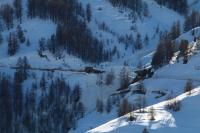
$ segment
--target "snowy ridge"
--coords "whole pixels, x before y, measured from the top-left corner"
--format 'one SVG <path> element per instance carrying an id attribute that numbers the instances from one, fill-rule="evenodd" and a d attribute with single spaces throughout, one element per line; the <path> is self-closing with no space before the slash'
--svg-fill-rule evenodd
<path id="1" fill-rule="evenodd" d="M 194 41 L 194 37 L 199 37 L 200 35 L 200 27 L 197 27 L 189 31 L 182 34 L 181 35 L 180 37 L 175 40 L 176 42 L 180 43 L 181 40 L 184 39 L 189 41 L 191 45 Z"/>
<path id="2" fill-rule="evenodd" d="M 187 102 L 186 100 L 192 97 L 200 98 L 200 88 L 197 88 L 192 90 L 190 95 L 188 95 L 188 92 L 176 97 L 176 98 L 159 103 L 145 108 L 143 109 L 149 111 L 153 106 L 153 108 L 155 112 L 155 119 L 154 121 L 150 121 L 148 117 L 149 117 L 149 113 L 138 113 L 138 110 L 133 112 L 136 117 L 136 121 L 132 122 L 128 121 L 128 116 L 129 118 L 130 114 L 128 114 L 124 116 L 113 120 L 103 125 L 89 131 L 86 132 L 89 133 L 118 133 L 123 132 L 130 133 L 133 131 L 129 129 L 133 129 L 134 132 L 134 125 L 138 125 L 142 126 L 147 127 L 150 129 L 154 129 L 165 128 L 169 127 L 172 128 L 178 128 L 178 126 L 176 124 L 176 120 L 175 118 L 176 114 L 174 114 L 166 110 L 166 105 L 170 102 L 174 100 Z M 163 129 L 162 131 L 166 130 L 167 129 Z M 195 107 L 192 108 L 195 110 Z M 194 127 L 190 127 L 191 129 Z M 200 121 L 200 119 L 197 120 Z"/>
<path id="3" fill-rule="evenodd" d="M 149 113 L 139 114 L 141 113 L 134 113 L 138 118 L 134 123 L 133 121 L 134 126 L 125 126 L 131 124 L 127 120 L 127 116 L 116 119 L 108 123 L 112 124 L 106 124 L 100 127 L 102 128 L 102 132 L 99 127 L 87 132 L 97 133 L 105 132 L 122 133 L 130 129 L 135 130 L 135 125 L 140 126 L 136 131 L 141 132 L 142 128 L 147 126 L 152 129 L 155 129 L 167 127 L 175 127 L 176 125 L 174 116 L 170 112 L 166 110 L 164 106 L 169 101 L 164 101 L 170 96 L 177 97 L 179 101 L 179 94 L 180 96 L 180 100 L 184 99 L 188 96 L 184 95 L 180 95 L 183 93 L 183 89 L 186 83 L 189 79 L 193 82 L 193 86 L 199 90 L 200 78 L 199 79 L 200 71 L 196 67 L 200 63 L 199 60 L 200 54 L 198 50 L 197 53 L 191 55 L 188 64 L 183 64 L 181 60 L 183 59 L 181 58 L 178 63 L 177 60 L 172 64 L 163 67 L 156 71 L 154 76 L 152 78 L 144 80 L 143 83 L 147 91 L 147 93 L 145 96 L 147 106 L 152 105 L 156 107 L 157 109 L 158 116 L 154 122 L 150 123 L 148 119 Z M 116 118 L 116 107 L 110 114 L 89 113 L 84 119 L 81 119 L 79 124 L 83 126 L 72 132 L 73 133 L 85 132 L 90 129 L 109 121 L 110 120 Z M 190 31 L 180 36 L 179 40 L 184 39 L 184 36 L 189 38 L 191 40 L 191 46 L 196 47 L 197 43 L 193 41 L 193 37 L 190 33 L 192 32 Z M 132 91 L 123 97 L 126 98 L 132 103 L 136 102 L 139 95 L 132 95 Z M 166 93 L 163 97 L 155 98 L 160 95 L 152 93 L 158 91 Z M 133 84 L 129 88 L 133 88 L 138 84 Z M 117 131 L 120 125 L 122 130 Z M 151 106 L 146 108 L 147 112 Z M 196 27 L 196 31 L 200 30 Z"/>
<path id="4" fill-rule="evenodd" d="M 198 104 L 196 99 L 200 99 L 200 90 L 199 86 L 200 82 L 199 74 L 199 63 L 200 65 L 199 59 L 200 55 L 198 47 L 198 42 L 194 42 L 194 36 L 192 35 L 192 31 L 195 31 L 195 37 L 199 37 L 199 27 L 194 29 L 181 35 L 176 41 L 179 41 L 183 39 L 187 39 L 190 43 L 191 48 L 196 50 L 192 53 L 191 53 L 188 64 L 183 64 L 181 60 L 179 61 L 175 60 L 175 62 L 164 67 L 159 69 L 152 78 L 144 80 L 143 82 L 147 89 L 147 94 L 146 98 L 149 100 L 148 105 L 155 102 L 152 97 L 150 93 L 154 91 L 161 90 L 166 92 L 168 97 L 168 93 L 172 92 L 177 96 L 173 99 L 165 101 L 167 97 L 159 99 L 163 102 L 144 108 L 147 112 L 143 113 L 138 113 L 138 110 L 133 112 L 136 117 L 136 121 L 130 122 L 128 119 L 131 113 L 119 118 L 115 119 L 104 124 L 98 127 L 91 130 L 87 131 L 87 133 L 121 133 L 125 132 L 127 133 L 138 132 L 142 132 L 143 128 L 146 127 L 153 132 L 158 133 L 163 132 L 161 133 L 169 132 L 169 131 L 174 133 L 181 132 L 187 133 L 192 131 L 198 129 L 198 125 L 191 125 L 193 124 L 186 125 L 187 121 L 195 119 L 195 121 L 200 122 L 200 118 L 198 116 L 198 112 L 200 108 L 195 108 L 194 104 Z M 175 101 L 181 101 L 181 105 L 183 105 L 183 110 L 182 108 L 180 112 L 174 113 L 166 109 L 166 106 L 169 102 L 177 100 Z M 183 92 L 184 85 L 189 78 L 193 83 L 193 87 L 197 88 L 192 90 L 190 95 L 187 93 L 182 94 Z M 155 111 L 155 120 L 150 122 L 149 118 L 149 111 L 152 107 Z M 129 101 L 133 101 L 133 95 L 128 95 Z M 189 114 L 191 109 L 195 114 Z M 130 86 L 134 86 L 134 84 Z M 188 115 L 188 117 L 184 116 Z"/>

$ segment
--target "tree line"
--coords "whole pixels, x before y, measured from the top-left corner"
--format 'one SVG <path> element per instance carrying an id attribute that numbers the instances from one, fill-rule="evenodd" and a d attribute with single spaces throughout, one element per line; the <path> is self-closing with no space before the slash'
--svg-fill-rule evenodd
<path id="1" fill-rule="evenodd" d="M 45 50 L 49 50 L 56 57 L 62 57 L 66 53 L 70 54 L 82 59 L 83 61 L 88 62 L 99 63 L 105 61 L 111 60 L 112 52 L 103 48 L 104 44 L 92 35 L 92 33 L 88 27 L 87 28 L 88 23 L 92 20 L 92 16 L 91 5 L 89 4 L 84 8 L 81 3 L 76 0 L 70 1 L 72 0 L 28 0 L 27 5 L 27 16 L 32 19 L 33 18 L 38 17 L 45 20 L 49 19 L 53 21 L 57 26 L 56 33 L 52 35 L 50 39 L 46 39 Z M 14 0 L 13 5 L 6 4 L 0 6 L 0 15 L 3 21 L 0 21 L 0 25 L 5 29 L 10 29 L 14 27 L 14 21 L 17 19 L 21 24 L 22 20 L 23 13 L 22 0 Z M 18 33 L 10 33 L 8 40 L 8 55 L 12 56 L 17 52 L 19 48 L 17 36 Z M 23 34 L 23 29 L 19 29 L 21 30 L 19 34 Z M 25 42 L 23 41 L 20 38 L 20 41 Z M 22 38 L 26 37 L 21 37 Z"/>
<path id="2" fill-rule="evenodd" d="M 177 42 L 174 40 L 176 39 L 180 36 L 181 32 L 181 28 L 179 20 L 172 25 L 172 26 L 169 32 L 164 32 L 166 33 L 161 34 L 159 42 L 155 53 L 152 59 L 152 61 L 151 63 L 154 68 L 158 68 L 163 66 L 164 65 L 169 63 L 174 55 L 174 54 L 176 51 L 180 51 L 180 53 L 177 58 L 178 61 L 179 59 L 179 57 L 183 57 L 183 62 L 184 64 L 187 63 L 187 55 L 189 42 L 186 40 L 181 40 L 181 41 L 178 45 Z"/>
<path id="3" fill-rule="evenodd" d="M 187 0 L 155 0 L 158 4 L 163 5 L 169 8 L 174 10 L 175 11 L 176 11 L 181 14 L 183 15 L 187 15 L 188 11 L 188 5 L 189 7 Z"/>
<path id="4" fill-rule="evenodd" d="M 55 34 L 51 36 L 51 38 L 47 40 L 47 42 L 45 46 L 47 50 L 48 50 L 56 56 L 60 57 L 64 54 L 65 50 L 68 54 L 74 55 L 84 60 L 85 61 L 98 63 L 104 61 L 110 60 L 111 56 L 109 51 L 104 50 L 103 45 L 104 44 L 94 37 L 93 36 L 91 31 L 87 28 L 87 24 L 91 21 L 92 12 L 91 11 L 91 6 L 87 4 L 86 10 L 84 10 L 81 3 L 80 3 L 76 0 L 70 1 L 72 0 L 42 0 L 44 1 L 38 0 L 28 0 L 28 15 L 30 18 L 39 17 L 43 19 L 50 19 L 56 23 L 57 25 L 57 29 Z"/>
<path id="5" fill-rule="evenodd" d="M 0 126 L 0 132 L 3 133 L 36 133 L 34 132 L 41 133 L 47 132 L 50 133 L 60 133 L 67 132 L 72 129 L 75 129 L 77 124 L 77 120 L 84 116 L 84 107 L 81 101 L 81 88 L 77 83 L 73 88 L 61 77 L 51 78 L 54 77 L 50 74 L 43 73 L 39 80 L 34 80 L 30 86 L 30 88 L 24 88 L 24 82 L 29 78 L 33 78 L 28 70 L 27 70 L 30 66 L 26 57 L 22 58 L 19 58 L 17 65 L 19 67 L 14 74 L 13 78 L 2 73 L 0 75 L 0 119 L 1 117 Z"/>
<path id="6" fill-rule="evenodd" d="M 163 66 L 164 64 L 168 64 L 171 59 L 176 51 L 180 51 L 180 53 L 177 58 L 177 61 L 179 61 L 179 57 L 183 57 L 183 62 L 185 65 L 188 61 L 188 52 L 189 44 L 188 40 L 181 40 L 179 44 L 175 41 L 181 34 L 182 33 L 181 29 L 182 29 L 179 21 L 175 22 L 174 23 L 169 31 L 170 32 L 165 32 L 160 35 L 160 40 L 157 47 L 156 51 L 152 59 L 152 63 L 151 63 L 154 68 L 157 68 Z M 183 30 L 186 32 L 190 30 L 199 26 L 200 26 L 200 13 L 197 11 L 191 11 L 193 12 L 189 15 L 187 15 L 183 26 Z M 196 37 L 195 32 L 193 29 L 192 33 L 191 33 L 194 38 L 194 42 L 195 41 L 197 36 Z"/>
<path id="7" fill-rule="evenodd" d="M 22 5 L 22 1 L 20 0 L 14 0 L 12 5 L 6 4 L 0 6 L 0 15 L 5 25 L 8 30 L 12 28 L 14 24 L 14 21 L 15 17 L 21 24 L 23 14 L 22 9 L 23 11 Z"/>
<path id="8" fill-rule="evenodd" d="M 125 8 L 126 7 L 132 10 L 133 12 L 134 13 L 135 13 L 140 16 L 142 15 L 147 16 L 148 16 L 149 13 L 148 6 L 146 3 L 140 0 L 109 0 L 109 2 L 112 2 L 110 3 L 114 6 Z"/>

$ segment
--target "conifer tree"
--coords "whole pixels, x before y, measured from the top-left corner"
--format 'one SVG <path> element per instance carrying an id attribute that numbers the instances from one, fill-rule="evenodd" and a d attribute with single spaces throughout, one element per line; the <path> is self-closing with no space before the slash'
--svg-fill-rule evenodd
<path id="1" fill-rule="evenodd" d="M 20 43 L 24 43 L 25 42 L 25 38 L 24 33 L 20 25 L 18 25 L 17 28 L 17 35 L 20 42 Z"/>
<path id="2" fill-rule="evenodd" d="M 0 87 L 0 119 L 1 117 L 0 124 L 0 131 L 3 133 L 11 133 L 13 128 L 12 127 L 13 113 L 12 104 L 12 100 L 11 95 L 9 89 L 10 91 L 9 84 L 11 83 L 9 83 L 7 78 L 5 76 L 1 76 Z"/>
<path id="3" fill-rule="evenodd" d="M 87 3 L 86 12 L 87 21 L 90 22 L 91 20 L 92 15 L 91 6 L 92 5 L 88 4 Z"/>
<path id="4" fill-rule="evenodd" d="M 15 34 L 14 33 L 10 33 L 9 35 L 8 42 L 8 51 L 7 52 L 9 56 L 12 56 L 16 54 L 19 48 L 19 46 L 18 41 Z"/>
<path id="5" fill-rule="evenodd" d="M 13 4 L 15 9 L 15 13 L 18 20 L 19 18 L 20 23 L 22 20 L 22 0 L 14 0 L 14 3 Z"/>
<path id="6" fill-rule="evenodd" d="M 8 30 L 13 27 L 13 23 L 14 17 L 13 19 L 14 14 L 13 16 L 14 12 L 14 9 L 12 8 L 13 7 L 8 4 L 5 5 L 1 6 L 0 10 L 0 14 L 4 22 L 5 23 Z"/>

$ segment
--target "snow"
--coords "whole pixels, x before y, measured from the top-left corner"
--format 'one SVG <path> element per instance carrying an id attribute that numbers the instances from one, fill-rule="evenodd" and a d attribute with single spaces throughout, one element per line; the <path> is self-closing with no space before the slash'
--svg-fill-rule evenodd
<path id="1" fill-rule="evenodd" d="M 0 0 L 0 4 L 3 4 L 1 5 L 5 4 L 9 4 L 13 3 L 13 0 Z"/>
<path id="2" fill-rule="evenodd" d="M 86 109 L 86 114 L 84 118 L 79 120 L 77 129 L 69 132 L 71 133 L 83 133 L 87 131 L 90 133 L 110 132 L 117 133 L 141 132 L 144 127 L 153 128 L 152 132 L 186 132 L 184 133 L 193 132 L 191 127 L 198 129 L 198 124 L 200 121 L 198 117 L 199 108 L 193 108 L 199 106 L 198 104 L 200 88 L 199 87 L 200 77 L 199 79 L 200 71 L 195 68 L 199 67 L 199 63 L 200 54 L 192 55 L 192 56 L 188 64 L 183 65 L 182 61 L 171 64 L 159 69 L 151 79 L 144 80 L 144 84 L 147 90 L 147 94 L 145 98 L 147 102 L 147 106 L 153 105 L 156 111 L 156 119 L 153 123 L 146 119 L 148 117 L 148 113 L 144 114 L 134 113 L 140 118 L 135 122 L 126 122 L 126 116 L 109 121 L 117 117 L 117 109 L 115 106 L 109 114 L 105 113 L 101 114 L 95 111 L 96 98 L 103 99 L 104 103 L 109 96 L 116 92 L 119 87 L 119 74 L 122 67 L 124 67 L 124 62 L 128 63 L 131 74 L 134 78 L 134 70 L 140 60 L 144 66 L 150 63 L 159 39 L 159 34 L 154 33 L 158 25 L 161 32 L 171 29 L 170 28 L 175 21 L 179 20 L 182 25 L 184 22 L 184 17 L 170 9 L 159 5 L 153 0 L 143 0 L 149 5 L 150 16 L 139 19 L 134 22 L 129 17 L 130 10 L 115 8 L 106 0 L 79 0 L 85 6 L 90 2 L 92 9 L 92 21 L 88 24 L 94 36 L 101 40 L 105 43 L 105 49 L 112 49 L 115 47 L 119 50 L 120 58 L 115 57 L 111 62 L 106 62 L 99 64 L 94 64 L 86 63 L 79 59 L 71 55 L 65 54 L 65 58 L 61 60 L 56 60 L 49 52 L 45 52 L 49 59 L 40 58 L 37 53 L 38 45 L 38 40 L 43 37 L 47 39 L 56 31 L 56 25 L 49 20 L 42 20 L 38 18 L 30 19 L 24 15 L 21 26 L 25 33 L 26 38 L 30 38 L 31 46 L 29 47 L 25 46 L 25 44 L 21 44 L 19 52 L 15 56 L 11 57 L 7 56 L 7 38 L 10 32 L 16 30 L 17 22 L 15 22 L 14 28 L 8 31 L 2 31 L 4 41 L 0 48 L 0 67 L 0 71 L 10 75 L 14 73 L 14 71 L 8 67 L 15 65 L 19 57 L 27 57 L 32 67 L 39 68 L 58 68 L 79 70 L 84 68 L 86 66 L 93 66 L 108 71 L 111 69 L 115 70 L 116 76 L 113 85 L 108 86 L 104 85 L 101 86 L 95 85 L 99 75 L 76 72 L 72 72 L 68 71 L 64 72 L 58 71 L 54 72 L 54 76 L 62 76 L 72 85 L 79 83 L 82 89 L 82 100 Z M 134 44 L 131 44 L 126 51 L 124 44 L 118 42 L 118 37 L 122 35 L 131 34 L 135 38 L 138 31 L 142 36 L 142 40 L 147 33 L 150 39 L 149 45 L 140 50 L 133 53 L 131 47 Z M 173 97 L 177 96 L 184 104 L 186 104 L 180 112 L 176 113 L 170 112 L 164 108 L 166 98 L 173 92 Z M 192 79 L 194 87 L 198 87 L 191 96 L 185 94 L 181 95 L 186 82 L 188 79 Z M 186 39 L 193 44 L 193 37 L 190 30 L 189 32 L 183 34 L 176 40 Z M 191 9 L 195 9 L 199 10 L 200 2 L 195 0 L 187 0 L 191 6 Z M 110 27 L 108 28 L 115 33 L 114 34 L 107 31 L 103 31 L 97 26 L 103 22 Z M 134 102 L 139 95 L 134 95 L 129 93 L 124 96 L 131 102 Z M 152 91 L 162 91 L 166 93 L 166 95 L 160 98 L 156 99 L 157 94 L 152 93 Z M 28 88 L 35 79 L 31 78 L 24 83 L 24 88 Z M 14 0 L 0 0 L 0 6 L 7 3 L 11 4 Z M 31 71 L 29 73 L 36 72 L 37 76 L 37 81 L 41 76 L 43 71 Z M 195 30 L 197 35 L 200 35 L 200 29 L 198 26 Z M 26 10 L 26 0 L 23 0 L 24 13 Z M 137 31 L 131 30 L 133 26 L 137 26 Z M 186 120 L 193 121 L 187 125 Z M 98 9 L 102 7 L 102 11 Z M 192 114 L 187 112 L 195 112 Z M 106 74 L 103 74 L 104 79 Z M 193 122 L 197 123 L 196 125 L 192 123 Z M 100 125 L 102 126 L 95 128 Z"/>
<path id="3" fill-rule="evenodd" d="M 37 55 L 38 44 L 38 40 L 43 37 L 45 38 L 49 38 L 54 32 L 55 34 L 56 26 L 56 25 L 50 21 L 45 21 L 35 18 L 37 19 L 26 19 L 21 25 L 23 31 L 25 31 L 25 36 L 30 40 L 30 44 L 32 44 L 28 47 L 24 44 L 20 44 L 20 48 L 18 52 L 15 56 L 9 57 L 7 54 L 7 40 L 9 33 L 17 29 L 16 28 L 16 27 L 8 31 L 3 32 L 4 40 L 3 44 L 0 47 L 1 49 L 5 49 L 0 53 L 0 55 L 2 59 L 0 60 L 0 64 L 2 64 L 5 66 L 11 65 L 15 65 L 18 58 L 26 56 L 29 59 L 30 63 L 36 66 L 45 65 L 40 62 L 44 60 L 40 60 L 38 54 Z"/>
<path id="4" fill-rule="evenodd" d="M 97 38 L 101 34 L 102 38 L 106 40 L 106 38 L 113 40 L 113 43 L 112 43 L 106 47 L 111 48 L 115 46 L 119 49 L 121 55 L 123 55 L 120 59 L 116 59 L 109 63 L 105 63 L 101 65 L 105 68 L 114 67 L 115 70 L 119 71 L 124 61 L 127 61 L 131 67 L 132 71 L 140 60 L 144 64 L 149 64 L 150 61 L 154 53 L 154 51 L 158 41 L 158 35 L 155 34 L 155 30 L 158 24 L 161 31 L 169 30 L 173 22 L 179 20 L 183 25 L 184 17 L 171 10 L 164 7 L 158 5 L 152 0 L 145 0 L 149 6 L 151 16 L 142 20 L 137 20 L 134 24 L 136 24 L 138 30 L 143 36 L 147 33 L 150 37 L 150 45 L 145 47 L 141 50 L 136 52 L 133 55 L 129 47 L 127 51 L 124 51 L 124 47 L 123 44 L 119 44 L 116 37 L 108 33 L 99 30 L 96 22 L 105 22 L 107 26 L 108 24 L 110 29 L 115 31 L 118 34 L 128 34 L 130 33 L 134 35 L 137 33 L 129 29 L 133 25 L 128 16 L 129 10 L 121 11 L 121 9 L 114 8 L 106 1 L 102 0 L 98 0 L 90 1 L 86 0 L 81 2 L 85 4 L 89 3 L 91 4 L 93 17 L 92 22 L 90 22 L 90 27 Z M 197 79 L 198 72 L 194 68 L 194 63 L 186 65 L 183 65 L 181 61 L 180 62 L 166 66 L 158 71 L 153 78 L 145 80 L 144 84 L 147 90 L 147 94 L 145 97 L 148 106 L 166 100 L 169 95 L 171 95 L 174 97 L 183 93 L 183 89 L 185 85 L 187 80 L 192 78 L 194 87 L 199 86 L 199 79 Z M 172 114 L 168 111 L 164 109 L 157 113 L 160 114 L 155 123 L 151 123 L 149 125 L 148 121 L 138 121 L 139 125 L 131 126 L 124 126 L 129 123 L 125 121 L 114 121 L 115 125 L 110 125 L 102 126 L 102 130 L 97 130 L 97 132 L 115 132 L 119 133 L 126 132 L 142 132 L 143 126 L 149 126 L 154 129 L 164 126 L 176 127 L 176 121 Z M 81 119 L 78 125 L 80 125 L 73 133 L 85 132 L 90 129 L 96 125 L 100 125 L 110 120 L 106 119 L 99 114 L 90 113 L 85 118 Z M 180 36 L 177 40 L 186 39 L 192 44 L 194 38 L 190 31 Z M 160 90 L 166 93 L 166 95 L 160 98 L 156 99 L 154 98 L 158 95 L 152 93 L 152 91 L 160 91 Z M 128 94 L 124 96 L 131 102 L 135 101 L 137 99 L 137 95 Z M 192 58 L 190 62 L 194 62 L 198 60 L 199 54 Z M 116 117 L 116 108 L 108 115 Z M 199 28 L 196 28 L 196 34 L 199 35 Z M 102 9 L 100 12 L 98 9 L 100 6 Z M 143 114 L 142 118 L 148 114 Z M 119 125 L 123 125 L 119 130 Z M 162 122 L 161 119 L 165 119 Z M 90 131 L 96 131 L 95 129 Z M 189 75 L 185 74 L 189 73 Z M 101 116 L 99 119 L 99 115 Z M 158 122 L 161 121 L 161 123 Z"/>
<path id="5" fill-rule="evenodd" d="M 155 33 L 157 27 L 159 26 L 160 31 L 168 31 L 171 27 L 174 22 L 179 20 L 183 25 L 184 17 L 173 11 L 165 7 L 161 7 L 153 0 L 145 0 L 149 7 L 150 17 L 143 17 L 142 19 L 138 19 L 134 22 L 129 18 L 130 10 L 128 9 L 121 9 L 113 7 L 108 1 L 104 0 L 85 0 L 81 1 L 85 7 L 89 3 L 92 8 L 92 20 L 89 24 L 89 26 L 95 36 L 106 42 L 107 40 L 111 40 L 109 44 L 105 46 L 105 49 L 111 49 L 116 46 L 120 54 L 120 59 L 115 58 L 112 62 L 107 62 L 102 65 L 109 66 L 113 65 L 117 66 L 121 66 L 126 61 L 129 65 L 136 66 L 140 60 L 141 61 L 147 64 L 152 57 L 145 56 L 152 53 L 156 47 L 159 39 L 159 34 Z M 143 39 L 147 33 L 150 39 L 150 44 L 139 51 L 136 51 L 133 55 L 131 46 L 134 44 L 128 44 L 130 45 L 126 51 L 125 44 L 119 43 L 117 38 L 121 35 L 127 35 L 131 34 L 135 38 L 138 32 L 140 33 Z M 103 22 L 108 25 L 110 30 L 115 32 L 116 36 L 106 31 L 103 31 L 98 28 L 98 23 L 102 23 Z M 137 31 L 131 30 L 132 26 L 136 26 Z M 98 9 L 101 8 L 101 10 Z"/>
<path id="6" fill-rule="evenodd" d="M 190 56 L 188 64 L 182 64 L 182 57 L 179 62 L 176 61 L 172 64 L 167 65 L 157 70 L 152 78 L 143 81 L 145 87 L 148 93 L 145 95 L 146 105 L 151 105 L 156 104 L 152 107 L 156 108 L 156 114 L 158 115 L 155 121 L 151 123 L 147 120 L 149 113 L 141 114 L 135 113 L 140 119 L 134 122 L 134 126 L 130 126 L 130 122 L 127 122 L 127 120 L 124 120 L 124 117 L 116 119 L 106 124 L 88 132 L 94 133 L 109 132 L 117 133 L 126 132 L 128 133 L 132 131 L 136 131 L 141 132 L 143 128 L 147 126 L 148 128 L 152 129 L 156 129 L 156 132 L 158 128 L 158 133 L 161 129 L 159 128 L 170 127 L 177 127 L 176 119 L 172 113 L 166 110 L 164 106 L 169 101 L 164 101 L 170 97 L 177 97 L 176 100 L 182 100 L 182 94 L 184 90 L 185 85 L 188 79 L 192 80 L 193 86 L 194 88 L 198 87 L 198 92 L 193 95 L 199 94 L 200 79 L 199 76 L 200 75 L 199 70 L 195 68 L 200 64 L 199 60 L 200 56 L 199 50 L 197 53 Z M 77 133 L 81 131 L 86 133 L 86 129 L 90 129 L 91 126 L 96 125 L 100 125 L 109 121 L 102 118 L 102 119 L 95 115 L 90 114 L 82 119 L 80 125 L 84 125 L 84 128 L 79 128 L 73 132 Z M 123 97 L 126 98 L 132 103 L 136 102 L 139 95 L 135 95 L 130 92 Z M 192 35 L 190 30 L 189 32 L 184 34 L 176 40 L 186 37 L 190 41 L 194 39 Z M 167 94 L 159 98 L 155 98 L 160 95 L 153 93 L 155 91 L 161 91 Z M 88 123 L 88 121 L 92 121 L 93 124 L 86 125 L 81 123 Z M 137 83 L 130 86 L 130 89 L 133 89 L 137 84 Z M 111 113 L 111 115 L 116 113 L 117 108 L 113 108 L 115 109 Z M 197 44 L 192 41 L 190 44 L 195 46 Z M 183 95 L 183 99 L 187 98 L 186 95 Z M 98 120 L 92 120 L 95 118 L 99 118 Z M 157 105 L 158 102 L 162 102 Z M 100 123 L 98 122 L 104 120 Z M 150 108 L 149 106 L 147 110 Z"/>
<path id="7" fill-rule="evenodd" d="M 188 5 L 189 5 L 191 9 L 196 10 L 198 11 L 200 6 L 200 1 L 198 0 L 188 0 Z"/>
<path id="8" fill-rule="evenodd" d="M 160 133 L 158 132 L 166 133 L 170 131 L 170 132 L 174 133 L 181 132 L 185 133 L 197 131 L 199 127 L 198 124 L 200 121 L 199 115 L 198 115 L 200 110 L 198 100 L 199 102 L 200 96 L 200 88 L 195 88 L 197 89 L 192 90 L 191 95 L 188 95 L 188 93 L 185 93 L 175 98 L 176 100 L 181 101 L 181 105 L 182 105 L 180 112 L 170 112 L 168 109 L 167 111 L 165 106 L 171 101 L 165 101 L 145 108 L 145 110 L 151 110 L 149 109 L 153 107 L 153 108 L 155 112 L 155 119 L 154 121 L 150 121 L 148 117 L 149 117 L 149 113 L 137 113 L 137 111 L 133 112 L 137 118 L 137 120 L 132 122 L 128 121 L 127 120 L 127 119 L 129 115 L 128 114 L 122 117 L 113 120 L 103 125 L 89 131 L 86 133 L 115 133 L 119 133 L 124 132 L 129 133 L 143 129 L 142 127 L 146 127 L 152 131 L 150 132 Z M 191 124 L 187 122 L 192 121 Z"/>
<path id="9" fill-rule="evenodd" d="M 145 110 L 149 111 L 151 107 L 153 107 L 155 111 L 155 120 L 150 122 L 149 117 L 149 113 L 136 113 L 139 111 L 134 111 L 134 114 L 137 118 L 137 120 L 133 122 L 127 121 L 129 114 L 124 116 L 110 121 L 98 127 L 91 130 L 87 131 L 87 133 L 107 133 L 105 132 L 114 133 L 119 133 L 123 132 L 130 133 L 134 131 L 137 132 L 141 132 L 146 127 L 153 132 L 158 133 L 163 132 L 161 133 L 170 132 L 174 133 L 181 132 L 187 133 L 189 132 L 193 132 L 199 129 L 198 124 L 200 120 L 198 113 L 200 109 L 198 106 L 198 101 L 200 97 L 200 87 L 199 69 L 197 69 L 200 63 L 199 60 L 200 54 L 198 50 L 196 53 L 190 56 L 188 64 L 182 64 L 182 57 L 179 62 L 176 61 L 175 63 L 167 65 L 157 70 L 152 78 L 144 80 L 143 83 L 147 90 L 147 93 L 145 97 L 148 105 L 152 105 L 152 106 L 146 107 Z M 174 99 L 181 101 L 181 110 L 175 113 L 170 111 L 166 109 L 166 106 L 169 102 L 169 100 L 166 100 L 168 96 L 175 97 Z M 183 89 L 188 79 L 190 79 L 193 83 L 193 87 L 196 88 L 192 90 L 191 95 L 187 93 L 181 94 L 183 93 Z M 180 36 L 177 40 L 185 39 L 185 38 L 192 42 L 189 44 L 196 46 L 196 42 L 193 42 L 193 36 L 191 35 L 191 31 Z M 155 100 L 155 95 L 152 94 L 153 91 L 163 91 L 168 95 Z M 127 94 L 126 97 L 131 102 L 137 99 L 131 94 Z M 195 28 L 197 34 L 195 35 L 199 35 L 199 28 Z M 188 121 L 195 121 L 193 122 L 188 125 Z M 132 87 L 133 87 L 137 84 L 133 84 Z M 156 104 L 158 101 L 161 103 Z"/>
<path id="10" fill-rule="evenodd" d="M 194 39 L 194 37 L 199 37 L 200 35 L 200 27 L 197 27 L 185 33 L 181 34 L 181 36 L 174 41 L 179 42 L 183 39 L 188 40 L 190 43 L 191 41 L 191 45 L 193 43 Z M 192 35 L 192 32 L 194 32 L 194 35 Z"/>
<path id="11" fill-rule="evenodd" d="M 125 60 L 131 65 L 130 68 L 131 69 L 136 66 L 140 58 L 146 62 L 150 62 L 151 56 L 145 56 L 151 53 L 156 46 L 156 42 L 158 38 L 152 39 L 151 43 L 150 48 L 147 47 L 137 53 L 133 54 L 131 48 L 126 51 L 124 48 L 124 44 L 119 44 L 117 36 L 115 36 L 110 33 L 105 32 L 98 29 L 98 26 L 95 21 L 99 23 L 104 22 L 108 25 L 110 29 L 114 31 L 118 35 L 132 34 L 135 36 L 137 32 L 130 30 L 133 25 L 131 20 L 128 18 L 129 11 L 128 9 L 120 13 L 119 9 L 115 8 L 109 3 L 105 0 L 95 0 L 91 1 L 85 0 L 81 2 L 85 5 L 90 2 L 92 8 L 92 12 L 93 16 L 92 21 L 89 25 L 93 33 L 99 38 L 99 34 L 102 35 L 101 39 L 105 41 L 109 39 L 112 43 L 104 48 L 106 49 L 110 49 L 116 46 L 120 53 L 121 57 L 120 59 L 115 58 L 112 62 L 103 63 L 99 65 L 95 65 L 96 67 L 101 68 L 105 70 L 110 70 L 112 67 L 116 72 L 117 78 Z M 86 66 L 92 66 L 95 64 L 84 63 L 79 59 L 73 56 L 66 54 L 64 60 L 56 60 L 50 53 L 46 52 L 44 53 L 49 57 L 49 61 L 43 58 L 40 58 L 37 53 L 38 45 L 38 40 L 43 37 L 48 38 L 54 33 L 56 29 L 56 25 L 49 20 L 45 21 L 38 18 L 30 19 L 23 15 L 23 21 L 21 25 L 22 29 L 27 32 L 25 32 L 25 36 L 30 39 L 31 45 L 30 47 L 25 46 L 24 44 L 20 45 L 20 50 L 15 56 L 11 57 L 7 56 L 7 39 L 9 32 L 16 30 L 17 23 L 14 28 L 9 31 L 3 31 L 4 41 L 0 48 L 3 49 L 0 55 L 1 57 L 0 64 L 5 67 L 14 66 L 16 63 L 18 58 L 26 56 L 30 63 L 32 67 L 39 68 L 56 68 L 73 69 L 77 70 L 82 69 Z M 96 85 L 97 76 L 89 74 L 68 72 L 62 72 L 63 75 L 66 75 L 66 80 L 73 84 L 79 83 L 83 89 L 83 101 L 85 102 L 86 110 L 91 111 L 95 109 L 95 103 L 97 98 L 107 99 L 107 97 L 113 93 L 118 88 L 119 84 L 119 78 L 116 79 L 113 86 L 100 86 L 100 87 Z M 165 19 L 169 21 L 165 21 L 164 25 L 160 25 L 161 30 L 167 30 L 172 23 L 171 19 L 175 20 L 179 19 L 184 20 L 181 16 L 174 12 L 166 8 L 161 8 L 154 3 L 156 7 L 156 9 L 150 8 L 152 15 L 148 18 L 144 18 L 144 20 L 138 20 L 138 30 L 143 36 L 147 33 L 151 36 L 158 24 L 163 22 L 165 20 L 161 20 L 156 12 L 163 10 L 167 14 Z M 24 0 L 24 14 L 26 9 L 25 7 L 26 3 L 26 0 Z M 99 7 L 103 7 L 101 11 L 98 10 Z M 1 5 L 5 3 L 5 1 L 1 1 Z M 152 5 L 147 1 L 150 6 Z M 169 14 L 172 14 L 171 18 Z M 89 103 L 88 101 L 94 101 Z"/>

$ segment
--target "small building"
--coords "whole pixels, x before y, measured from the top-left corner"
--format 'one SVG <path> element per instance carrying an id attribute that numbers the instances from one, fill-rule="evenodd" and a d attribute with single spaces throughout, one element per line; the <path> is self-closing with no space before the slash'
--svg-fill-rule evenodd
<path id="1" fill-rule="evenodd" d="M 94 69 L 96 68 L 90 67 L 85 67 L 84 71 L 87 73 L 95 73 L 98 74 L 106 72 L 105 71 Z"/>
<path id="2" fill-rule="evenodd" d="M 152 66 L 150 66 L 148 67 L 134 71 L 136 73 L 136 77 L 134 78 L 133 83 L 134 83 L 147 78 L 151 78 L 153 76 L 154 72 L 154 70 Z"/>

